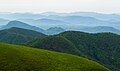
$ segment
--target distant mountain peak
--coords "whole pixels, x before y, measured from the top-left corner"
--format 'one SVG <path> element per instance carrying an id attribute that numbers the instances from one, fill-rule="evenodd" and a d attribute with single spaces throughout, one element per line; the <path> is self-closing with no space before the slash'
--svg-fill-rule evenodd
<path id="1" fill-rule="evenodd" d="M 25 26 L 29 26 L 29 25 L 25 23 L 20 21 L 14 20 L 15 21 L 11 21 L 6 25 L 13 26 L 17 26 L 20 25 L 18 26 L 22 25 L 20 26 L 24 25 Z"/>
<path id="2" fill-rule="evenodd" d="M 15 21 L 11 21 L 6 25 L 1 28 L 4 29 L 8 29 L 14 27 L 26 29 L 33 30 L 39 32 L 44 33 L 44 30 L 38 27 L 30 25 L 26 23 L 20 21 L 14 20 Z"/>
<path id="3" fill-rule="evenodd" d="M 66 30 L 60 27 L 52 27 L 46 30 L 47 34 L 58 34 L 65 31 Z"/>

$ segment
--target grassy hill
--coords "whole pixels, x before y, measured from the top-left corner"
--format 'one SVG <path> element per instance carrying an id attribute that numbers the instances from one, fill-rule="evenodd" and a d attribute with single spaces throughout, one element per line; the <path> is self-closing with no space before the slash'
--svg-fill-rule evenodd
<path id="1" fill-rule="evenodd" d="M 0 40 L 1 42 L 5 42 L 15 44 L 21 44 L 26 43 L 26 42 L 31 40 L 37 37 L 46 36 L 44 34 L 34 31 L 20 28 L 12 27 L 13 28 L 2 30 L 0 30 Z"/>
<path id="2" fill-rule="evenodd" d="M 38 71 L 109 71 L 108 69 L 97 63 L 87 59 L 80 57 L 68 54 L 61 53 L 55 52 L 39 49 L 32 48 L 28 47 L 13 45 L 8 44 L 4 44 L 0 43 L 0 70 L 7 71 L 11 71 L 15 70 L 24 71 L 31 70 L 36 71 L 40 70 Z"/>

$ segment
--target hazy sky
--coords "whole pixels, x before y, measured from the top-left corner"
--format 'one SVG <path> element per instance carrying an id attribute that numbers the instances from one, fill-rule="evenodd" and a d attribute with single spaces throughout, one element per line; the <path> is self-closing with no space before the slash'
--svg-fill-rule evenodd
<path id="1" fill-rule="evenodd" d="M 82 11 L 97 12 L 112 13 L 120 13 L 120 0 L 0 0 L 0 12 L 36 12 L 34 13 L 41 12 L 53 11 L 56 12 L 69 12 Z"/>

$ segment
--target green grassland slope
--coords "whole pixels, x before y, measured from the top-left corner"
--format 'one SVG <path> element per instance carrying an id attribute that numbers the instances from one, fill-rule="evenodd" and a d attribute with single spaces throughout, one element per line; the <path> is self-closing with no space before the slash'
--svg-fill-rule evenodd
<path id="1" fill-rule="evenodd" d="M 61 53 L 55 52 L 39 49 L 32 48 L 28 47 L 13 45 L 0 43 L 0 70 L 7 71 L 31 71 L 29 70 L 38 71 L 109 71 L 108 69 L 97 63 L 87 59 L 80 57 L 68 54 Z"/>

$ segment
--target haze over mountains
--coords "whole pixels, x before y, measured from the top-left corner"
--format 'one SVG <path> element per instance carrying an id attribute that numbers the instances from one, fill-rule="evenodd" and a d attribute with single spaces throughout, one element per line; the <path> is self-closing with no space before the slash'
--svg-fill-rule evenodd
<path id="1" fill-rule="evenodd" d="M 14 20 L 15 21 L 11 21 L 7 23 L 9 24 L 1 26 L 0 30 L 1 28 L 1 30 L 13 28 L 12 27 L 22 28 L 37 31 L 35 32 L 39 32 L 47 35 L 51 35 L 58 34 L 62 32 L 71 30 L 78 31 L 86 32 L 93 33 L 94 33 L 109 32 L 117 34 L 120 34 L 120 30 L 117 29 L 112 27 L 106 26 L 98 26 L 94 27 L 80 26 L 70 26 L 72 27 L 69 26 L 65 28 L 63 28 L 60 26 L 55 25 L 58 27 L 56 27 L 52 25 L 51 26 L 51 27 L 45 30 L 45 29 L 35 26 L 31 25 L 28 24 L 23 22 Z"/>
<path id="2" fill-rule="evenodd" d="M 43 30 L 50 29 L 48 28 L 55 27 L 60 27 L 66 30 L 76 30 L 80 31 L 95 32 L 108 32 L 118 33 L 120 29 L 119 30 L 120 23 L 119 18 L 120 20 L 120 15 L 118 14 L 106 14 L 91 12 L 83 12 L 67 13 L 59 13 L 51 12 L 48 12 L 44 13 L 37 14 L 29 13 L 0 13 L 1 17 L 0 15 L 1 20 L 0 18 L 0 24 L 1 26 L 11 23 L 10 21 L 15 21 L 13 20 L 20 21 L 22 24 L 22 21 L 25 25 L 25 23 L 29 25 L 32 25 L 32 29 L 37 31 L 41 31 L 43 33 L 44 33 Z M 100 28 L 97 29 L 96 27 L 104 27 L 102 28 L 101 29 L 100 31 Z M 97 31 L 93 31 L 94 28 Z M 30 27 L 28 28 L 29 30 L 30 28 Z M 7 26 L 9 26 L 8 24 Z M 16 26 L 18 26 L 17 24 Z M 109 31 L 108 30 L 109 27 Z M 14 26 L 15 28 L 15 25 Z M 91 31 L 88 31 L 89 30 Z"/>
<path id="3" fill-rule="evenodd" d="M 28 13 L 0 13 L 1 17 L 0 15 L 0 18 L 9 20 L 13 21 L 11 20 L 16 20 L 20 21 L 36 26 L 44 28 L 49 28 L 52 26 L 50 25 L 54 26 L 58 27 L 56 26 L 67 27 L 65 26 L 69 27 L 74 26 L 72 25 L 77 26 L 88 26 L 86 25 L 93 26 L 108 26 L 112 27 L 119 28 L 118 25 L 120 25 L 120 20 L 119 22 L 120 16 L 120 15 L 116 14 L 105 14 L 90 12 L 84 12 L 68 13 L 60 13 L 49 12 L 45 13 L 36 14 Z M 3 23 L 0 24 L 2 25 L 5 23 L 1 24 Z M 48 25 L 49 23 L 49 27 Z M 53 24 L 54 23 L 56 24 Z"/>

